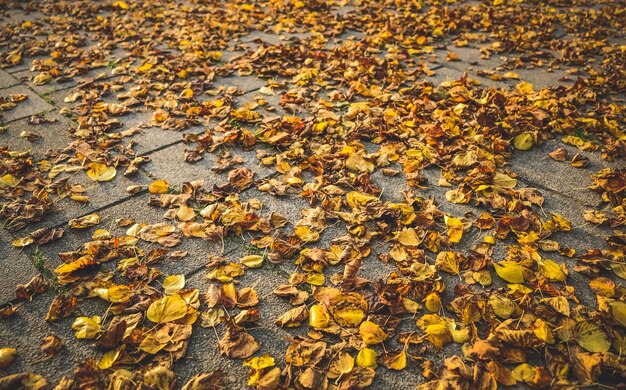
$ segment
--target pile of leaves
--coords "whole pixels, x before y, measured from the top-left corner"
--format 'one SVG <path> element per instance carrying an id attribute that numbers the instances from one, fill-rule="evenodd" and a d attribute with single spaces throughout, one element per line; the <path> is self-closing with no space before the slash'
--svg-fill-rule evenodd
<path id="1" fill-rule="evenodd" d="M 90 74 L 68 92 L 62 114 L 74 119 L 68 146 L 37 162 L 29 152 L 0 148 L 0 214 L 8 229 L 18 230 L 45 219 L 56 197 L 88 202 L 83 186 L 69 184 L 69 174 L 81 173 L 97 183 L 116 179 L 118 170 L 130 178 L 151 160 L 135 150 L 135 139 L 148 128 L 181 132 L 186 149 L 180 160 L 193 165 L 210 153 L 219 155 L 212 171 L 225 174 L 225 181 L 208 186 L 199 178 L 175 188 L 163 180 L 128 188 L 129 194 L 149 193 L 148 205 L 164 210 L 164 222 L 150 224 L 122 217 L 109 230 L 98 226 L 83 246 L 61 254 L 52 275 L 40 275 L 16 287 L 16 301 L 0 310 L 0 318 L 9 321 L 31 300 L 55 287 L 46 321 L 70 320 L 76 339 L 90 341 L 100 357 L 81 362 L 58 382 L 56 389 L 105 388 L 186 389 L 225 388 L 238 380 L 217 369 L 182 380 L 174 373 L 187 352 L 201 326 L 219 335 L 214 347 L 227 359 L 239 359 L 249 372 L 248 386 L 260 389 L 358 389 L 376 386 L 381 370 L 418 372 L 418 388 L 495 388 L 522 384 L 535 388 L 587 386 L 621 387 L 625 377 L 626 319 L 626 235 L 621 231 L 626 221 L 626 142 L 623 100 L 626 52 L 623 43 L 625 7 L 612 3 L 514 1 L 448 2 L 283 1 L 261 0 L 252 2 L 194 2 L 177 8 L 166 2 L 7 3 L 6 10 L 39 11 L 41 19 L 3 24 L 1 33 L 9 38 L 0 55 L 0 66 L 11 68 L 31 58 L 32 84 L 63 83 Z M 585 209 L 582 219 L 604 231 L 595 248 L 580 251 L 561 242 L 578 228 L 557 210 L 544 210 L 544 194 L 509 165 L 511 157 L 557 140 L 565 144 L 545 157 L 574 166 L 589 177 L 589 191 L 599 195 L 598 207 Z M 436 85 L 427 80 L 439 48 L 449 49 L 445 61 L 457 61 L 453 48 L 479 45 L 481 57 L 506 56 L 501 68 L 478 73 L 492 80 L 516 80 L 522 68 L 545 72 L 564 68 L 573 77 L 567 85 L 540 89 L 522 80 L 510 88 L 487 87 L 466 75 Z M 239 259 L 206 252 L 206 284 L 189 287 L 185 274 L 164 274 L 161 265 L 186 259 L 187 253 L 174 248 L 189 239 L 221 243 L 240 235 L 252 249 Z M 290 306 L 267 328 L 262 302 L 268 298 L 243 282 L 245 275 L 286 264 L 296 270 L 272 285 L 271 294 Z M 288 220 L 278 209 L 266 214 L 259 200 L 241 195 L 253 189 L 277 198 L 298 197 L 306 203 L 298 220 Z M 63 227 L 44 227 L 13 241 L 14 247 L 39 246 L 63 237 Z M 46 388 L 47 379 L 25 371 L 0 378 L 0 388 Z M 285 354 L 272 356 L 258 340 L 258 333 L 280 329 L 290 333 Z M 259 164 L 274 173 L 259 178 L 237 153 L 254 150 Z M 69 229 L 91 229 L 102 222 L 99 213 L 69 220 Z M 48 336 L 41 349 L 53 359 L 68 341 Z M 265 85 L 251 92 L 229 85 L 228 80 L 248 80 L 259 77 Z M 0 344 L 0 369 L 10 368 L 18 351 Z M 149 118 L 135 127 L 124 129 L 124 116 L 133 112 Z M 274 45 L 260 38 L 244 43 L 248 34 L 291 37 Z M 25 98 L 14 95 L 0 99 L 0 111 L 8 110 Z M 423 188 L 440 189 L 443 203 L 423 195 Z M 393 270 L 373 279 L 363 276 L 371 268 Z M 101 307 L 102 315 L 84 316 L 85 305 Z M 388 180 L 402 184 L 403 191 L 378 185 Z M 606 167 L 598 170 L 589 157 L 599 155 Z"/>

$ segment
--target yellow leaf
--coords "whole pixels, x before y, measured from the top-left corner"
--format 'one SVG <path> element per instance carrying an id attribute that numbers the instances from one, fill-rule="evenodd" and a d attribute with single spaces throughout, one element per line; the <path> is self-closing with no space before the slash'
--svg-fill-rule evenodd
<path id="1" fill-rule="evenodd" d="M 491 295 L 488 302 L 491 307 L 496 315 L 501 318 L 506 319 L 510 317 L 515 311 L 517 307 L 514 301 L 509 298 L 508 297 L 494 294 L 495 295 Z"/>
<path id="2" fill-rule="evenodd" d="M 66 274 L 70 274 L 78 270 L 84 269 L 97 264 L 92 257 L 88 256 L 83 256 L 68 263 L 64 263 L 55 269 L 55 273 L 59 274 L 59 276 Z"/>
<path id="3" fill-rule="evenodd" d="M 377 366 L 376 357 L 378 356 L 377 352 L 372 349 L 368 348 L 364 348 L 359 351 L 356 358 L 356 362 L 357 366 L 362 367 L 367 367 L 376 368 Z"/>
<path id="4" fill-rule="evenodd" d="M 189 207 L 185 205 L 181 205 L 177 211 L 176 216 L 179 220 L 184 222 L 193 220 L 196 218 L 196 214 L 193 208 Z"/>
<path id="5" fill-rule="evenodd" d="M 492 182 L 494 186 L 498 189 L 510 189 L 514 188 L 517 184 L 517 180 L 505 174 L 499 172 L 495 174 Z"/>
<path id="6" fill-rule="evenodd" d="M 553 261 L 548 259 L 543 259 L 545 260 L 538 261 L 539 270 L 544 277 L 553 282 L 566 282 L 566 268 L 564 272 L 564 270 L 560 265 Z"/>
<path id="7" fill-rule="evenodd" d="M 14 348 L 0 348 L 0 369 L 3 369 L 9 367 L 13 362 L 18 351 Z"/>
<path id="8" fill-rule="evenodd" d="M 268 354 L 263 354 L 262 356 L 250 358 L 244 361 L 243 365 L 258 370 L 275 366 L 275 361 L 273 357 Z"/>
<path id="9" fill-rule="evenodd" d="M 421 241 L 416 232 L 414 228 L 405 228 L 397 235 L 397 241 L 401 244 L 407 246 L 418 246 Z"/>
<path id="10" fill-rule="evenodd" d="M 443 251 L 438 254 L 435 262 L 435 266 L 442 271 L 454 274 L 458 274 L 460 271 L 460 262 L 462 261 L 462 257 L 459 253 L 450 251 Z"/>
<path id="11" fill-rule="evenodd" d="M 174 295 L 168 296 L 154 301 L 149 307 L 147 311 L 147 318 L 151 321 L 157 323 L 172 322 L 185 316 L 187 312 L 187 303 L 180 295 L 176 294 Z"/>
<path id="12" fill-rule="evenodd" d="M 119 303 L 126 302 L 132 298 L 133 294 L 132 290 L 128 286 L 122 285 L 115 285 L 108 288 L 97 288 L 93 290 L 100 298 L 109 302 L 115 303 Z"/>
<path id="13" fill-rule="evenodd" d="M 515 262 L 506 260 L 499 263 L 494 263 L 494 265 L 496 272 L 501 278 L 510 283 L 525 283 L 525 276 L 528 272 L 527 268 Z"/>
<path id="14" fill-rule="evenodd" d="M 404 307 L 406 311 L 413 314 L 417 313 L 422 307 L 419 303 L 407 298 L 402 298 L 403 304 Z"/>
<path id="15" fill-rule="evenodd" d="M 516 85 L 516 91 L 517 91 L 524 94 L 530 94 L 534 92 L 533 86 L 531 83 L 525 82 L 520 82 L 520 83 Z"/>
<path id="16" fill-rule="evenodd" d="M 103 354 L 98 363 L 98 367 L 103 370 L 107 369 L 113 366 L 114 363 L 116 362 L 120 355 L 120 351 L 119 349 L 115 349 L 107 352 Z"/>
<path id="17" fill-rule="evenodd" d="M 605 332 L 601 330 L 599 326 L 592 322 L 588 321 L 584 321 L 577 323 L 574 329 L 574 338 L 581 347 L 590 352 L 606 352 L 609 350 L 611 343 Z"/>
<path id="18" fill-rule="evenodd" d="M 514 72 L 510 71 L 509 72 L 505 72 L 503 75 L 503 77 L 511 79 L 518 79 L 520 78 L 518 74 Z"/>
<path id="19" fill-rule="evenodd" d="M 90 317 L 77 317 L 72 325 L 72 328 L 75 332 L 75 336 L 79 339 L 93 339 L 100 333 L 101 329 L 100 323 L 102 319 L 98 316 Z"/>
<path id="20" fill-rule="evenodd" d="M 532 133 L 526 132 L 518 135 L 514 138 L 513 145 L 516 149 L 521 150 L 527 150 L 531 148 L 534 144 L 534 137 Z"/>
<path id="21" fill-rule="evenodd" d="M 559 229 L 562 231 L 566 231 L 566 232 L 571 230 L 571 223 L 566 218 L 561 215 L 557 213 L 552 212 L 551 215 L 551 220 L 557 227 Z"/>
<path id="22" fill-rule="evenodd" d="M 432 32 L 432 36 L 435 37 L 442 37 L 444 34 L 442 29 L 440 28 L 435 28 Z"/>
<path id="23" fill-rule="evenodd" d="M 313 285 L 318 286 L 322 286 L 325 282 L 325 278 L 324 274 L 320 273 L 312 273 L 307 275 L 306 282 Z"/>
<path id="24" fill-rule="evenodd" d="M 249 256 L 245 256 L 240 259 L 240 263 L 249 268 L 258 268 L 262 266 L 264 259 L 264 257 L 260 255 L 247 255 Z"/>
<path id="25" fill-rule="evenodd" d="M 319 240 L 320 236 L 318 232 L 314 231 L 307 226 L 302 225 L 297 227 L 294 231 L 294 235 L 295 234 L 305 242 L 309 243 L 311 242 L 315 242 Z"/>
<path id="26" fill-rule="evenodd" d="M 533 328 L 533 332 L 538 338 L 542 340 L 548 344 L 553 344 L 555 340 L 550 328 L 542 319 L 539 318 L 535 320 Z"/>
<path id="27" fill-rule="evenodd" d="M 95 225 L 100 223 L 101 219 L 98 213 L 94 213 L 76 219 L 72 219 L 68 221 L 69 228 L 78 229 L 87 228 Z"/>
<path id="28" fill-rule="evenodd" d="M 512 370 L 511 374 L 513 378 L 517 381 L 525 383 L 529 383 L 535 378 L 536 368 L 526 363 L 523 363 L 518 366 Z"/>
<path id="29" fill-rule="evenodd" d="M 109 231 L 105 229 L 97 229 L 92 235 L 92 239 L 95 240 L 107 240 L 111 238 L 111 235 Z"/>
<path id="30" fill-rule="evenodd" d="M 314 304 L 316 305 L 311 306 L 309 316 L 309 325 L 314 328 L 320 329 L 327 328 L 330 321 L 330 317 L 328 311 L 322 306 L 318 304 Z"/>
<path id="31" fill-rule="evenodd" d="M 349 307 L 333 311 L 333 315 L 335 319 L 340 325 L 344 326 L 355 327 L 360 324 L 363 319 L 365 315 L 364 311 L 362 309 L 353 307 Z"/>
<path id="32" fill-rule="evenodd" d="M 127 3 L 123 1 L 117 1 L 112 4 L 113 7 L 117 7 L 121 9 L 128 9 L 129 7 Z"/>
<path id="33" fill-rule="evenodd" d="M 440 311 L 442 306 L 440 298 L 438 294 L 434 292 L 430 292 L 424 299 L 424 304 L 427 309 L 432 312 L 438 312 Z"/>
<path id="34" fill-rule="evenodd" d="M 383 363 L 387 368 L 398 371 L 403 370 L 406 366 L 407 360 L 407 356 L 405 351 L 401 351 L 394 355 L 387 355 Z"/>
<path id="35" fill-rule="evenodd" d="M 153 64 L 146 62 L 141 66 L 136 69 L 136 70 L 138 73 L 142 73 L 147 71 L 151 69 L 153 66 Z"/>
<path id="36" fill-rule="evenodd" d="M 358 154 L 353 153 L 346 159 L 346 167 L 352 171 L 367 172 L 373 172 L 375 166 L 370 162 L 366 160 Z"/>
<path id="37" fill-rule="evenodd" d="M 457 243 L 461 240 L 463 232 L 463 224 L 461 220 L 453 217 L 444 216 L 444 219 L 447 226 L 448 227 L 447 234 L 451 243 Z"/>
<path id="38" fill-rule="evenodd" d="M 109 181 L 113 179 L 116 175 L 116 169 L 113 167 L 109 167 L 103 164 L 97 163 L 90 163 L 87 172 L 89 178 L 94 181 Z"/>
<path id="39" fill-rule="evenodd" d="M 13 175 L 9 174 L 4 174 L 0 179 L 0 189 L 5 189 L 14 187 L 18 185 L 19 184 L 19 180 L 14 177 Z"/>
<path id="40" fill-rule="evenodd" d="M 37 85 L 38 86 L 43 85 L 49 82 L 52 78 L 52 77 L 49 72 L 42 72 L 35 76 L 32 80 L 33 85 Z"/>
<path id="41" fill-rule="evenodd" d="M 229 263 L 227 264 L 216 268 L 212 270 L 207 274 L 207 278 L 211 280 L 217 280 L 224 283 L 227 283 L 232 281 L 234 277 L 242 276 L 245 272 L 245 267 L 239 264 L 235 263 Z"/>
<path id="42" fill-rule="evenodd" d="M 469 328 L 465 327 L 459 327 L 453 320 L 448 323 L 448 330 L 452 336 L 452 340 L 456 343 L 462 344 L 468 341 L 470 337 Z"/>
<path id="43" fill-rule="evenodd" d="M 601 296 L 611 298 L 616 294 L 615 287 L 615 282 L 607 278 L 603 277 L 593 278 L 589 283 L 589 286 L 594 293 Z"/>
<path id="44" fill-rule="evenodd" d="M 611 314 L 614 320 L 621 324 L 622 326 L 626 327 L 626 303 L 619 301 L 614 301 L 609 304 L 611 310 Z"/>
<path id="45" fill-rule="evenodd" d="M 440 349 L 445 345 L 451 342 L 452 338 L 448 328 L 447 324 L 443 323 L 436 323 L 425 326 L 424 330 L 427 340 Z"/>
<path id="46" fill-rule="evenodd" d="M 346 352 L 340 352 L 337 359 L 332 362 L 327 372 L 327 376 L 330 378 L 336 378 L 348 373 L 351 372 L 354 367 L 355 363 L 355 359 Z"/>
<path id="47" fill-rule="evenodd" d="M 374 201 L 378 201 L 377 197 L 367 194 L 355 191 L 351 191 L 346 194 L 346 199 L 351 208 L 354 209 L 359 205 L 362 206 Z"/>
<path id="48" fill-rule="evenodd" d="M 466 193 L 462 191 L 459 189 L 453 189 L 446 192 L 445 195 L 446 198 L 449 202 L 457 204 L 468 204 L 471 198 L 471 193 Z"/>
<path id="49" fill-rule="evenodd" d="M 12 245 L 15 247 L 25 247 L 33 243 L 33 239 L 31 237 L 27 236 L 26 237 L 18 238 L 12 241 Z"/>
<path id="50" fill-rule="evenodd" d="M 370 321 L 365 321 L 360 324 L 359 331 L 361 337 L 365 343 L 369 345 L 378 344 L 382 342 L 387 339 L 387 335 L 380 326 Z"/>
<path id="51" fill-rule="evenodd" d="M 152 182 L 149 187 L 148 189 L 150 193 L 155 194 L 159 194 L 164 193 L 168 191 L 169 187 L 168 183 L 164 180 L 157 180 L 153 182 Z"/>
<path id="52" fill-rule="evenodd" d="M 463 275 L 465 282 L 469 284 L 473 284 L 478 283 L 484 286 L 489 286 L 493 283 L 492 279 L 491 274 L 488 269 L 483 269 L 476 272 L 469 270 Z"/>
<path id="53" fill-rule="evenodd" d="M 164 293 L 167 295 L 171 295 L 176 293 L 184 288 L 185 282 L 185 275 L 170 275 L 164 279 L 163 283 Z"/>

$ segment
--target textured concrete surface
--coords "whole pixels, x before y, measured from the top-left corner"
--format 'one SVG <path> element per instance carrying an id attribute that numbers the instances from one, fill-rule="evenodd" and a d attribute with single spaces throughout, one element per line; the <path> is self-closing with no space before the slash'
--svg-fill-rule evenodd
<path id="1" fill-rule="evenodd" d="M 20 83 L 21 82 L 4 70 L 0 69 L 0 89 L 2 89 L 10 87 L 16 85 Z"/>
<path id="2" fill-rule="evenodd" d="M 11 122 L 6 125 L 6 130 L 0 136 L 0 144 L 9 145 L 15 150 L 26 151 L 31 151 L 35 157 L 39 160 L 43 159 L 51 153 L 59 152 L 66 148 L 70 140 L 68 132 L 68 128 L 73 125 L 73 122 L 55 112 L 49 112 L 41 116 L 51 123 L 43 123 L 36 125 L 30 123 L 30 118 L 24 118 Z M 37 135 L 39 139 L 31 141 L 27 138 L 29 134 Z"/>
<path id="3" fill-rule="evenodd" d="M 22 84 L 0 90 L 0 96 L 7 96 L 15 94 L 22 94 L 27 96 L 26 100 L 18 103 L 16 107 L 3 113 L 4 115 L 0 119 L 4 123 L 28 117 L 32 115 L 48 112 L 55 108 L 43 98 L 38 95 L 26 86 Z"/>
<path id="4" fill-rule="evenodd" d="M 148 205 L 147 185 L 154 179 L 163 179 L 176 187 L 187 181 L 203 179 L 205 189 L 227 182 L 227 172 L 212 171 L 221 153 L 242 157 L 244 162 L 234 167 L 246 167 L 255 172 L 255 182 L 274 175 L 276 169 L 261 164 L 254 149 L 248 150 L 233 146 L 223 146 L 192 164 L 183 160 L 185 150 L 197 145 L 183 142 L 184 134 L 200 134 L 217 123 L 211 119 L 182 131 L 163 130 L 151 124 L 152 112 L 135 111 L 115 118 L 121 125 L 110 133 L 139 129 L 136 135 L 124 139 L 122 144 L 151 159 L 133 176 L 125 177 L 120 167 L 114 180 L 102 183 L 90 181 L 84 171 L 68 176 L 70 183 L 83 185 L 90 200 L 86 205 L 67 199 L 59 201 L 46 219 L 19 232 L 0 231 L 0 305 L 14 300 L 14 285 L 27 281 L 38 273 L 33 264 L 34 248 L 16 249 L 9 242 L 42 227 L 64 227 L 63 239 L 37 248 L 53 268 L 60 264 L 58 253 L 76 249 L 88 241 L 95 230 L 102 228 L 121 235 L 126 230 L 115 225 L 117 219 L 130 218 L 138 222 L 161 223 L 167 210 Z M 107 68 L 93 69 L 64 83 L 53 81 L 39 87 L 29 80 L 38 73 L 28 70 L 32 60 L 46 58 L 37 55 L 10 69 L 0 70 L 0 96 L 25 93 L 29 98 L 0 118 L 7 128 L 0 136 L 0 145 L 17 150 L 32 150 L 36 160 L 45 158 L 48 150 L 63 148 L 73 140 L 67 130 L 83 115 L 78 102 L 64 102 L 65 98 L 83 90 L 84 84 L 90 82 L 103 88 L 119 81 Z M 587 223 L 581 218 L 583 210 L 598 203 L 600 197 L 588 190 L 590 169 L 578 169 L 565 162 L 555 162 L 546 155 L 556 147 L 565 147 L 572 157 L 578 150 L 556 141 L 549 141 L 528 151 L 514 153 L 509 168 L 518 174 L 519 187 L 539 188 L 545 198 L 544 212 L 559 212 L 573 223 L 572 233 L 557 236 L 560 242 L 579 251 L 599 247 L 610 230 Z M 87 342 L 76 340 L 71 329 L 72 318 L 50 323 L 43 319 L 54 294 L 49 292 L 29 302 L 20 303 L 16 318 L 0 321 L 0 341 L 19 349 L 18 359 L 7 372 L 33 371 L 44 375 L 54 384 L 61 376 L 70 374 L 75 366 L 88 357 L 98 358 L 101 354 Z M 419 78 L 435 85 L 460 79 L 464 73 L 488 87 L 510 89 L 521 80 L 532 82 L 537 88 L 571 84 L 575 78 L 562 70 L 514 69 L 520 79 L 491 79 L 488 73 L 505 74 L 502 58 L 495 54 L 482 60 L 480 50 L 473 46 L 456 47 L 452 41 L 432 53 L 419 54 L 436 74 Z M 262 268 L 248 271 L 239 281 L 240 286 L 255 287 L 263 298 L 259 305 L 261 320 L 251 332 L 262 345 L 262 352 L 271 354 L 282 367 L 288 339 L 306 333 L 304 328 L 277 328 L 272 322 L 292 305 L 270 292 L 297 269 L 292 263 L 273 265 L 266 262 Z M 215 240 L 187 239 L 173 249 L 189 252 L 184 258 L 158 265 L 163 273 L 188 275 L 187 286 L 206 291 L 211 283 L 206 277 L 208 256 L 217 254 L 233 262 L 250 253 L 250 242 L 256 235 L 245 233 L 241 236 L 230 235 L 222 242 Z M 174 366 L 180 382 L 197 373 L 219 369 L 227 372 L 231 389 L 244 389 L 249 370 L 238 361 L 220 356 L 216 343 L 225 331 L 223 326 L 212 329 L 195 326 L 186 358 Z M 228 77 L 217 76 L 204 90 L 237 88 L 236 106 L 242 106 L 259 98 L 266 99 L 276 115 L 294 115 L 279 105 L 281 89 L 271 96 L 259 94 L 259 89 L 267 85 L 267 80 L 252 76 L 238 76 L 236 72 Z M 291 227 L 302 217 L 301 210 L 310 207 L 298 194 L 299 188 L 290 188 L 286 196 L 276 197 L 260 191 L 253 186 L 239 194 L 242 201 L 257 199 L 263 204 L 262 216 L 275 212 L 288 219 Z M 223 62 L 246 55 L 262 45 L 288 45 L 296 39 L 308 39 L 311 34 L 274 34 L 267 32 L 255 32 L 229 43 L 230 51 L 224 51 Z M 423 171 L 428 181 L 428 186 L 412 190 L 419 196 L 435 199 L 442 210 L 456 216 L 482 213 L 477 207 L 448 203 L 444 197 L 449 188 L 436 185 L 442 173 L 435 167 Z M 373 388 L 410 389 L 423 380 L 415 365 L 400 373 L 378 368 Z M 370 255 L 364 259 L 359 275 L 373 281 L 385 278 L 396 266 L 378 261 L 376 255 L 390 251 L 387 243 L 376 242 Z M 382 190 L 381 200 L 402 201 L 402 191 L 410 190 L 403 175 L 386 176 L 378 169 L 371 178 Z M 40 341 L 49 333 L 61 336 L 66 345 L 60 356 L 43 362 Z M 67 227 L 68 220 L 98 211 L 102 218 L 100 225 L 84 230 L 72 230 Z M 326 228 L 319 241 L 308 246 L 327 249 L 333 239 L 346 234 L 346 224 L 340 222 Z M 347 30 L 324 46 L 329 51 L 349 41 L 356 42 L 368 36 L 361 32 Z M 31 20 L 42 16 L 31 12 L 1 10 L 1 24 Z M 591 305 L 595 302 L 584 277 L 572 272 L 570 283 L 581 291 L 582 298 Z M 623 162 L 608 163 L 595 152 L 582 152 L 591 161 L 591 168 L 623 166 Z M 105 310 L 91 300 L 80 305 L 84 315 L 97 315 Z M 459 250 L 466 250 L 485 236 L 474 227 L 468 234 L 471 239 L 459 246 Z M 54 123 L 30 125 L 29 117 L 42 112 Z M 447 275 L 445 296 L 452 298 L 458 277 Z M 440 364 L 443 353 L 430 349 L 425 356 Z M 555 254 L 553 260 L 572 268 L 574 260 Z M 132 185 L 144 186 L 139 194 L 131 196 L 125 189 Z M 43 138 L 32 142 L 21 136 L 23 132 L 38 134 Z M 326 269 L 326 278 L 344 269 L 340 265 Z M 119 103 L 114 92 L 104 98 L 105 103 Z M 445 60 L 450 52 L 458 57 L 458 61 Z M 347 7 L 340 12 L 349 16 L 351 9 Z M 121 59 L 118 51 L 110 59 Z M 402 166 L 396 163 L 393 168 L 402 171 Z M 390 347 L 399 348 L 403 346 L 392 343 Z M 197 99 L 208 99 L 205 93 Z"/>

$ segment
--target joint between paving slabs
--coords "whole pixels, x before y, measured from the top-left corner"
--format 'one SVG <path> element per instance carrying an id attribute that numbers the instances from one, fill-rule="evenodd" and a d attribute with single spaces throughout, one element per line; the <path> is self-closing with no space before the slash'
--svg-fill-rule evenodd
<path id="1" fill-rule="evenodd" d="M 53 113 L 57 111 L 57 106 L 53 106 L 53 108 L 51 109 L 46 110 L 34 113 L 34 114 L 27 115 L 22 117 L 14 118 L 10 120 L 6 121 L 1 121 L 0 119 L 0 125 L 8 125 L 19 121 L 29 117 Z M 45 99 L 47 103 L 52 105 L 52 103 L 50 103 Z"/>
<path id="2" fill-rule="evenodd" d="M 89 211 L 89 212 L 79 215 L 71 219 L 80 218 L 90 214 L 102 212 L 109 208 L 120 205 L 131 200 L 136 197 L 142 196 L 148 194 L 148 189 L 143 189 L 136 193 L 114 201 L 111 203 Z M 254 183 L 258 183 L 263 181 L 274 177 L 279 174 L 276 171 L 259 179 Z M 68 219 L 51 226 L 51 228 L 59 228 L 63 227 L 68 223 L 69 219 Z M 242 194 L 251 189 L 255 187 L 252 185 L 237 193 Z M 151 180 L 153 175 L 146 171 L 141 169 Z M 19 237 L 13 231 L 8 233 L 14 238 Z M 189 272 L 193 272 L 193 270 Z"/>

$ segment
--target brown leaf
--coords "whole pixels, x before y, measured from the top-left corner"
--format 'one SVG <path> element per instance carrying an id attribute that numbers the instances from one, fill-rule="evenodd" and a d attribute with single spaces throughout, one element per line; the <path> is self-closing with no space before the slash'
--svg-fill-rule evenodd
<path id="1" fill-rule="evenodd" d="M 219 341 L 219 349 L 222 354 L 232 358 L 243 359 L 247 358 L 251 356 L 260 349 L 260 344 L 256 341 L 252 335 L 241 329 L 230 328 Z"/>
<path id="2" fill-rule="evenodd" d="M 47 291 L 49 287 L 49 283 L 48 282 L 43 275 L 39 274 L 32 278 L 28 283 L 24 284 L 18 284 L 15 289 L 15 293 L 17 298 L 23 300 L 31 300 L 35 295 L 43 293 Z"/>
<path id="3" fill-rule="evenodd" d="M 556 149 L 549 153 L 549 156 L 553 159 L 560 162 L 563 162 L 568 160 L 568 150 L 562 147 Z"/>
<path id="4" fill-rule="evenodd" d="M 73 296 L 67 297 L 60 295 L 55 297 L 51 303 L 45 318 L 46 321 L 54 321 L 59 319 L 66 318 L 73 314 L 77 307 L 78 302 L 77 298 Z"/>
<path id="5" fill-rule="evenodd" d="M 49 335 L 44 337 L 43 342 L 42 340 L 41 348 L 43 352 L 50 356 L 56 356 L 60 351 L 63 346 L 62 340 L 58 337 L 54 335 Z"/>

